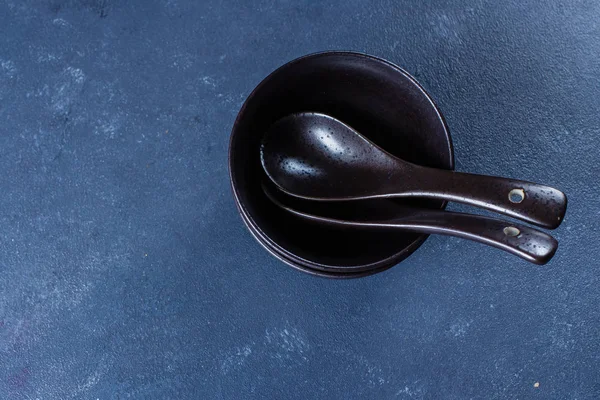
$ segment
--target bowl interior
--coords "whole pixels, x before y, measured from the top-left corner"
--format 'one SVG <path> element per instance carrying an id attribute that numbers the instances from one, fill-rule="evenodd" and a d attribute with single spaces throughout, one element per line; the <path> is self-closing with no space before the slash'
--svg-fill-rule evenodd
<path id="1" fill-rule="evenodd" d="M 352 229 L 318 225 L 286 213 L 271 202 L 262 191 L 261 182 L 267 178 L 260 164 L 260 143 L 264 133 L 272 123 L 289 114 L 306 111 L 328 114 L 346 123 L 392 154 L 417 164 L 446 169 L 453 169 L 453 156 L 449 133 L 441 115 L 430 98 L 409 74 L 384 60 L 356 53 L 330 52 L 311 55 L 292 61 L 274 72 L 257 87 L 244 104 L 233 127 L 230 145 L 230 173 L 236 202 L 245 216 L 245 221 L 297 262 L 317 269 L 337 271 L 341 269 L 351 271 L 374 269 L 400 261 L 421 244 L 426 235 Z M 434 208 L 444 207 L 443 202 L 421 200 L 418 205 Z M 352 207 L 352 203 L 343 203 L 339 207 Z"/>

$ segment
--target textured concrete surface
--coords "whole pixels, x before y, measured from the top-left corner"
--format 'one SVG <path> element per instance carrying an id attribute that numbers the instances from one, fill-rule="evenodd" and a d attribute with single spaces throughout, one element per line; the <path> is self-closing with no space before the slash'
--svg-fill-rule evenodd
<path id="1" fill-rule="evenodd" d="M 316 1 L 0 0 L 0 399 L 312 399 L 600 399 L 600 213 L 598 172 L 600 168 L 600 4 L 597 0 L 540 3 L 536 1 Z M 411 258 L 383 274 L 352 281 L 334 281 L 311 277 L 287 267 L 266 253 L 245 229 L 235 209 L 229 187 L 226 160 L 229 132 L 242 102 L 256 84 L 276 67 L 297 56 L 326 49 L 358 50 L 386 58 L 413 72 L 439 103 L 453 134 L 458 170 L 515 177 L 556 186 L 568 193 L 570 204 L 565 222 L 555 233 L 561 245 L 553 262 L 540 268 L 493 249 L 456 239 L 432 236 Z"/>

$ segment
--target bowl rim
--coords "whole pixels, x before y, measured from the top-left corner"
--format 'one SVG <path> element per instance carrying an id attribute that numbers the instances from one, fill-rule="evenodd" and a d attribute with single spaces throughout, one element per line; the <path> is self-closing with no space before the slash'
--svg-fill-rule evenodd
<path id="1" fill-rule="evenodd" d="M 234 156 L 232 151 L 236 130 L 243 116 L 248 105 L 256 96 L 258 92 L 283 70 L 308 59 L 335 56 L 348 56 L 368 59 L 392 69 L 401 74 L 419 89 L 430 104 L 442 124 L 445 137 L 448 148 L 450 171 L 455 169 L 454 148 L 449 128 L 446 120 L 432 97 L 418 81 L 407 71 L 395 64 L 382 58 L 361 52 L 340 50 L 330 50 L 311 53 L 294 59 L 282 65 L 263 78 L 257 86 L 250 93 L 242 105 L 231 128 L 228 151 L 228 165 L 230 185 L 238 211 L 241 215 L 243 221 L 252 234 L 267 251 L 285 263 L 304 272 L 310 273 L 314 270 L 318 276 L 320 271 L 330 273 L 342 270 L 350 274 L 372 271 L 376 273 L 387 269 L 411 255 L 428 238 L 429 234 L 421 234 L 412 242 L 400 251 L 388 257 L 375 262 L 354 267 L 335 267 L 308 261 L 311 264 L 304 264 L 301 258 L 295 256 L 293 261 L 287 259 L 287 255 L 274 253 L 280 251 L 278 244 L 276 249 L 268 248 L 256 234 L 262 230 L 247 211 L 246 207 L 241 203 L 239 198 L 236 178 L 233 173 L 232 167 Z M 445 209 L 448 202 L 444 201 L 439 209 Z M 307 272 L 306 268 L 312 270 Z"/>

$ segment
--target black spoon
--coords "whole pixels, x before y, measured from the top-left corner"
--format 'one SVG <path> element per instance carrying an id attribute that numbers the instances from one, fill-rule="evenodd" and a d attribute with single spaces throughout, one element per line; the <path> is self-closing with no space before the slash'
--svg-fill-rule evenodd
<path id="1" fill-rule="evenodd" d="M 419 166 L 400 159 L 388 153 L 342 122 L 332 117 L 317 113 L 299 113 L 285 117 L 273 124 L 264 136 L 261 148 L 261 159 L 263 167 L 270 179 L 284 192 L 297 197 L 314 200 L 333 201 L 388 197 L 425 197 L 460 202 L 487 209 L 551 229 L 559 226 L 565 214 L 567 202 L 566 196 L 559 190 L 534 183 L 504 178 L 462 173 Z"/>
<path id="2" fill-rule="evenodd" d="M 471 240 L 504 250 L 535 264 L 546 264 L 556 252 L 559 243 L 553 237 L 545 233 L 529 227 L 511 224 L 506 221 L 482 216 L 438 210 L 422 209 L 382 203 L 376 207 L 364 205 L 359 202 L 352 215 L 343 215 L 336 211 L 336 205 L 331 203 L 319 205 L 309 204 L 305 201 L 295 199 L 263 184 L 263 189 L 268 198 L 279 207 L 299 217 L 321 223 L 349 228 L 378 229 L 390 229 L 431 234 L 439 234 L 453 236 Z"/>

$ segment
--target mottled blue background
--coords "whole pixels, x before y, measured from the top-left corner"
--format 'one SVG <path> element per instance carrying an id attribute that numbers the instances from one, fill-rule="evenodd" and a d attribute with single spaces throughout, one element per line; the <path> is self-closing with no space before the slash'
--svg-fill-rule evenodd
<path id="1" fill-rule="evenodd" d="M 600 4 L 597 0 L 541 3 L 537 1 L 365 1 L 93 0 L 0 0 L 0 398 L 5 399 L 485 399 L 600 399 L 600 183 Z M 316 278 L 293 270 L 270 256 L 248 233 L 235 209 L 228 182 L 227 159 L 229 132 L 243 100 L 268 72 L 297 56 L 328 49 L 357 50 L 389 59 L 413 73 L 439 103 L 452 131 L 459 171 L 509 176 L 548 184 L 564 190 L 570 196 L 567 217 L 555 234 L 561 245 L 553 261 L 542 268 L 482 245 L 445 237 L 431 237 L 415 254 L 395 268 L 371 277 L 346 282 Z"/>

